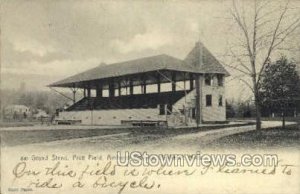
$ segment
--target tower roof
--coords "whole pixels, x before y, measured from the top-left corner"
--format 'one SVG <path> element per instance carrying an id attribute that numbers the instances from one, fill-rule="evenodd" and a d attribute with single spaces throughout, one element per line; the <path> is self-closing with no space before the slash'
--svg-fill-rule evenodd
<path id="1" fill-rule="evenodd" d="M 212 54 L 201 42 L 197 42 L 194 47 L 189 53 L 183 61 L 187 65 L 193 66 L 195 68 L 200 72 L 203 73 L 211 73 L 224 74 L 228 76 L 229 74 L 225 68 L 220 63 Z"/>

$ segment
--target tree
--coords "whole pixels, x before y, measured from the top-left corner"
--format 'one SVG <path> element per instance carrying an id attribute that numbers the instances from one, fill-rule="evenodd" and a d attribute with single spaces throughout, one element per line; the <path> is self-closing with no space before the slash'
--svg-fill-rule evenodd
<path id="1" fill-rule="evenodd" d="M 32 93 L 28 92 L 24 93 L 16 93 L 16 95 L 20 95 L 17 101 L 17 105 L 18 104 L 24 105 L 30 107 L 34 105 L 34 95 Z"/>
<path id="2" fill-rule="evenodd" d="M 48 91 L 25 91 L 23 92 L 17 91 L 10 89 L 2 89 L 1 92 L 1 102 L 2 107 L 5 107 L 12 104 L 18 104 L 27 106 L 33 109 L 33 110 L 38 109 L 42 109 L 46 111 L 48 113 L 54 113 L 57 108 L 63 107 L 66 103 L 70 101 L 70 100 L 59 94 Z M 64 92 L 63 95 L 68 96 L 73 95 L 70 93 Z M 80 94 L 78 94 L 78 98 L 80 98 L 83 96 Z"/>
<path id="3" fill-rule="evenodd" d="M 45 93 L 39 92 L 37 94 L 36 92 L 34 107 L 38 108 L 39 109 L 43 109 L 47 108 L 45 106 L 48 101 L 49 96 Z"/>
<path id="4" fill-rule="evenodd" d="M 237 28 L 234 33 L 239 36 L 233 40 L 237 41 L 235 45 L 229 48 L 229 53 L 225 55 L 233 58 L 232 62 L 224 64 L 227 66 L 235 70 L 241 74 L 238 78 L 240 80 L 250 88 L 253 94 L 256 113 L 256 129 L 261 129 L 261 94 L 260 94 L 262 75 L 266 67 L 270 62 L 271 57 L 277 49 L 281 49 L 285 42 L 300 26 L 300 20 L 299 11 L 288 2 L 273 1 L 268 0 L 264 1 L 260 1 L 256 0 L 252 1 L 243 1 L 243 3 L 247 3 L 247 5 L 238 5 L 237 1 L 233 0 L 233 4 L 231 14 L 234 23 Z"/>
<path id="5" fill-rule="evenodd" d="M 235 111 L 233 107 L 233 101 L 229 102 L 230 101 L 226 101 L 226 118 L 233 118 L 235 115 Z"/>
<path id="6" fill-rule="evenodd" d="M 288 107 L 295 107 L 297 101 L 300 97 L 300 80 L 298 74 L 296 70 L 296 64 L 292 62 L 288 61 L 286 57 L 282 56 L 276 63 L 268 65 L 265 69 L 262 76 L 261 89 L 262 102 L 272 108 L 273 111 L 281 112 L 283 124 L 283 129 L 285 126 L 285 120 L 286 112 Z"/>

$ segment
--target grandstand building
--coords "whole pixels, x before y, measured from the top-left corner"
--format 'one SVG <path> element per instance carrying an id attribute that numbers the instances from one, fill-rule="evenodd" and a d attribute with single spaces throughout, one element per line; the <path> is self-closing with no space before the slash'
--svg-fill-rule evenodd
<path id="1" fill-rule="evenodd" d="M 197 42 L 186 58 L 182 60 L 168 55 L 159 55 L 123 62 L 108 65 L 102 64 L 95 68 L 86 71 L 49 85 L 49 87 L 58 87 L 71 88 L 74 92 L 82 90 L 84 97 L 76 102 L 74 97 L 74 104 L 59 114 L 57 122 L 72 121 L 88 125 L 139 125 L 148 126 L 152 125 L 175 126 L 187 125 L 192 126 L 212 122 L 226 122 L 225 103 L 225 91 L 224 80 L 229 74 L 213 55 L 206 49 L 202 43 Z"/>

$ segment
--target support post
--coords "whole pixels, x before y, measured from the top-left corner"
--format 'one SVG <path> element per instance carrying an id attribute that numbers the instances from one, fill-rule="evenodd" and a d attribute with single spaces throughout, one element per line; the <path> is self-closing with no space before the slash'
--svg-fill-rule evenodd
<path id="1" fill-rule="evenodd" d="M 146 94 L 146 80 L 145 75 L 141 75 L 140 80 L 141 78 L 141 92 L 142 94 Z"/>
<path id="2" fill-rule="evenodd" d="M 165 112 L 166 121 L 168 121 L 168 113 L 167 104 L 164 104 L 164 108 Z"/>
<path id="3" fill-rule="evenodd" d="M 160 76 L 158 73 L 157 78 L 157 92 L 160 93 L 161 91 L 161 83 Z"/>
<path id="4" fill-rule="evenodd" d="M 102 97 L 103 96 L 103 92 L 101 91 L 103 91 L 103 87 L 102 84 L 98 84 L 100 85 L 97 85 L 96 93 L 96 97 Z"/>
<path id="5" fill-rule="evenodd" d="M 71 88 L 73 95 L 73 104 L 77 103 L 76 102 L 76 92 L 77 90 L 74 83 L 72 88 Z"/>
<path id="6" fill-rule="evenodd" d="M 114 97 L 115 95 L 114 81 L 113 78 L 109 84 L 109 97 Z"/>
<path id="7" fill-rule="evenodd" d="M 91 102 L 91 86 L 89 82 L 87 90 L 88 104 L 89 108 L 92 109 Z"/>
<path id="8" fill-rule="evenodd" d="M 183 109 L 184 113 L 183 111 L 184 115 L 184 123 L 187 127 L 187 113 L 185 104 L 183 105 Z"/>
<path id="9" fill-rule="evenodd" d="M 76 100 L 76 91 L 77 90 L 73 89 L 73 104 L 75 104 Z"/>
<path id="10" fill-rule="evenodd" d="M 183 85 L 184 88 L 185 96 L 184 95 L 185 101 L 185 102 L 183 106 L 183 109 L 184 113 L 183 111 L 184 115 L 184 123 L 187 127 L 187 110 L 186 112 L 187 107 L 186 106 L 187 102 L 186 97 L 187 99 L 186 95 L 187 97 L 186 88 L 186 74 L 184 71 L 183 76 L 184 87 Z"/>
<path id="11" fill-rule="evenodd" d="M 90 84 L 87 89 L 87 95 L 89 99 L 91 96 L 91 91 Z"/>
<path id="12" fill-rule="evenodd" d="M 86 88 L 84 88 L 83 93 L 84 97 L 86 97 Z"/>
<path id="13" fill-rule="evenodd" d="M 195 79 L 196 95 L 196 118 L 197 128 L 201 123 L 202 125 L 202 80 L 203 80 L 201 76 L 197 74 Z"/>
<path id="14" fill-rule="evenodd" d="M 183 81 L 184 85 L 183 88 L 184 86 L 184 91 L 186 91 L 186 73 L 183 73 Z"/>
<path id="15" fill-rule="evenodd" d="M 133 82 L 130 78 L 129 83 L 129 94 L 132 95 L 133 95 Z"/>
<path id="16" fill-rule="evenodd" d="M 121 96 L 121 81 L 119 81 L 118 84 L 118 95 Z"/>
<path id="17" fill-rule="evenodd" d="M 172 82 L 172 92 L 175 92 L 176 90 L 176 73 L 174 73 L 176 72 L 172 73 L 172 80 L 171 78 Z"/>
<path id="18" fill-rule="evenodd" d="M 190 74 L 190 90 L 193 90 L 194 88 L 194 83 L 193 74 Z"/>

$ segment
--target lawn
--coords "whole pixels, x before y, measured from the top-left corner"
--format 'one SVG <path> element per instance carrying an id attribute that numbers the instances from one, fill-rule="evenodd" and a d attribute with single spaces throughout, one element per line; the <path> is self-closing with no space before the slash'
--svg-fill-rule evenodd
<path id="1" fill-rule="evenodd" d="M 300 123 L 288 126 L 284 129 L 281 127 L 272 128 L 259 130 L 259 131 L 255 130 L 228 136 L 215 140 L 207 145 L 208 147 L 223 148 L 251 148 L 249 149 L 258 148 L 268 148 L 266 149 L 273 148 L 275 149 L 280 148 L 300 148 Z"/>
<path id="2" fill-rule="evenodd" d="M 100 137 L 106 135 L 110 135 L 122 133 L 129 133 L 129 137 L 132 141 L 133 144 L 137 144 L 142 143 L 146 141 L 152 141 L 160 138 L 164 138 L 179 135 L 198 132 L 208 130 L 218 129 L 226 127 L 235 126 L 243 126 L 252 124 L 254 123 L 248 122 L 238 124 L 231 124 L 225 125 L 211 126 L 188 128 L 175 128 L 177 129 L 169 128 L 161 128 L 151 127 L 133 128 L 129 127 L 127 128 L 123 128 L 115 127 L 117 128 L 108 127 L 110 128 L 92 129 L 64 129 L 54 130 L 50 125 L 48 130 L 44 130 L 15 130 L 18 125 L 13 125 L 12 123 L 10 130 L 0 131 L 2 145 L 6 146 L 25 145 L 23 144 L 39 143 L 55 141 L 60 140 L 67 140 L 81 138 L 96 137 Z"/>

